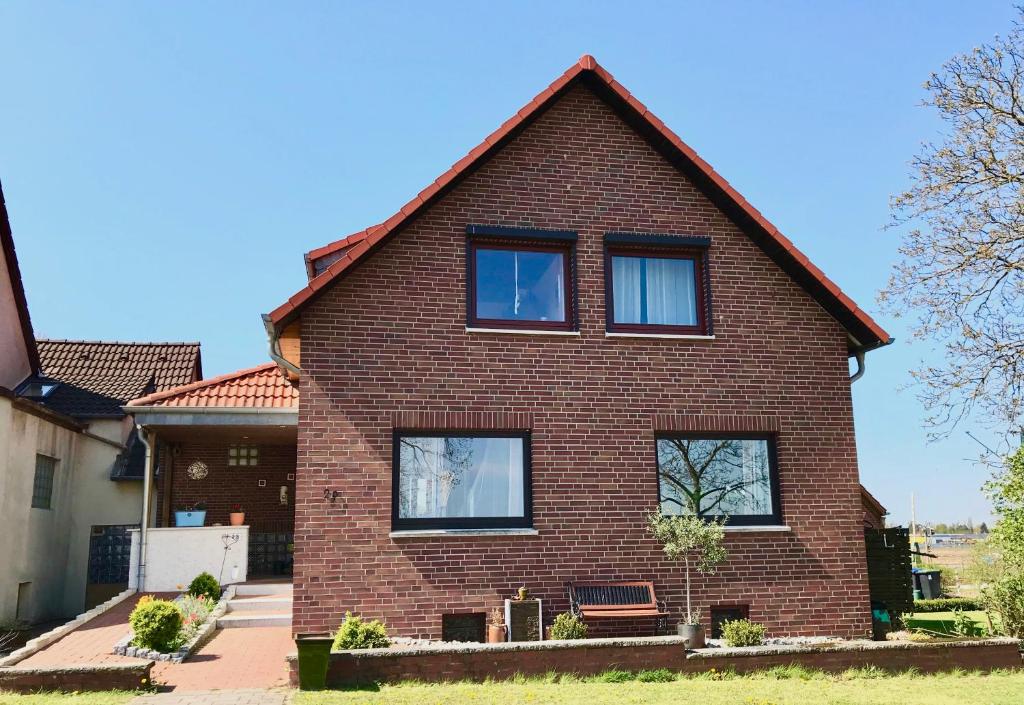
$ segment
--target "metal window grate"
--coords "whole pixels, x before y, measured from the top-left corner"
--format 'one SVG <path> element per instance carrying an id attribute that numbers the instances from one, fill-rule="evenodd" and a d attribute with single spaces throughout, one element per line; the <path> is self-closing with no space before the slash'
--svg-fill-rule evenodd
<path id="1" fill-rule="evenodd" d="M 51 509 L 54 479 L 57 460 L 47 456 L 37 454 L 31 503 L 31 508 Z"/>
<path id="2" fill-rule="evenodd" d="M 131 542 L 129 530 L 138 528 L 138 525 L 98 525 L 91 528 L 88 573 L 88 583 L 95 584 L 127 583 L 129 575 Z"/>

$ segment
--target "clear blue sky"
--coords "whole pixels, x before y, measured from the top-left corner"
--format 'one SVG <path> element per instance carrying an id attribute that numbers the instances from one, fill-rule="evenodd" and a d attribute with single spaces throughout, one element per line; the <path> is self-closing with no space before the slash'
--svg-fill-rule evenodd
<path id="1" fill-rule="evenodd" d="M 0 1 L 0 174 L 8 201 L 35 328 L 40 337 L 142 340 L 200 340 L 207 376 L 266 361 L 260 314 L 278 305 L 304 283 L 302 252 L 384 219 L 457 160 L 584 53 L 590 53 L 690 144 L 867 310 L 878 315 L 875 299 L 895 258 L 898 234 L 880 230 L 888 219 L 888 197 L 906 184 L 907 163 L 922 140 L 934 138 L 941 124 L 922 106 L 922 82 L 948 58 L 1008 30 L 1015 14 L 1010 2 L 785 2 L 255 3 L 61 3 Z M 949 441 L 926 445 L 920 406 L 909 392 L 898 393 L 914 363 L 933 354 L 927 345 L 909 345 L 903 323 L 879 316 L 900 342 L 868 356 L 868 375 L 854 387 L 862 479 L 902 522 L 909 517 L 909 494 L 916 489 L 921 520 L 987 518 L 988 506 L 977 489 L 986 474 L 968 461 L 977 450 L 961 430 Z"/>

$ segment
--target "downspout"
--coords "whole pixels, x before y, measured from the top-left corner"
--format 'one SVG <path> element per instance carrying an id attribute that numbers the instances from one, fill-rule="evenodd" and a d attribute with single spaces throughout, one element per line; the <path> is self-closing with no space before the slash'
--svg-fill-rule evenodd
<path id="1" fill-rule="evenodd" d="M 280 367 L 298 376 L 301 376 L 302 369 L 285 359 L 281 354 L 279 339 L 279 334 L 274 324 L 268 315 L 264 314 L 263 319 L 268 338 L 269 346 L 268 353 L 272 360 Z"/>
<path id="2" fill-rule="evenodd" d="M 139 559 L 137 582 L 137 592 L 143 592 L 145 587 L 147 546 L 147 542 L 149 523 L 149 510 L 152 480 L 152 467 L 153 459 L 151 445 L 147 437 L 147 431 L 138 423 L 136 427 L 138 431 L 139 437 L 145 448 L 142 518 L 140 524 L 140 536 Z"/>
<path id="3" fill-rule="evenodd" d="M 864 348 L 858 348 L 855 352 L 855 357 L 857 364 L 857 370 L 850 377 L 850 383 L 851 385 L 858 380 L 864 375 L 866 367 L 865 366 L 865 352 Z"/>

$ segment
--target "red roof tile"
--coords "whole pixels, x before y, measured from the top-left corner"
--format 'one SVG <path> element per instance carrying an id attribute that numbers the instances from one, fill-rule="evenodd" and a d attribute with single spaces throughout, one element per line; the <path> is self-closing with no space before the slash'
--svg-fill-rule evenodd
<path id="1" fill-rule="evenodd" d="M 128 400 L 152 391 L 161 391 L 192 382 L 202 377 L 199 343 L 144 343 L 41 339 L 37 342 L 44 376 L 62 382 L 45 399 L 45 404 L 72 416 L 83 417 L 122 416 L 121 406 Z"/>
<path id="2" fill-rule="evenodd" d="M 286 380 L 276 364 L 272 362 L 255 367 L 238 371 L 148 395 L 129 402 L 129 406 L 172 407 L 269 408 L 298 409 L 299 391 Z"/>
<path id="3" fill-rule="evenodd" d="M 486 157 L 503 146 L 542 112 L 543 108 L 579 81 L 584 81 L 600 97 L 608 102 L 641 134 L 667 158 L 694 178 L 695 183 L 739 224 L 756 243 L 832 314 L 865 349 L 891 343 L 889 334 L 866 313 L 858 308 L 775 227 L 689 146 L 634 97 L 588 54 L 581 59 L 481 143 L 384 223 L 307 254 L 309 283 L 280 306 L 265 316 L 279 329 L 297 317 L 318 291 L 340 277 L 361 259 L 370 255 L 405 224 L 484 162 Z M 325 266 L 315 267 L 315 260 L 337 254 L 336 258 Z"/>

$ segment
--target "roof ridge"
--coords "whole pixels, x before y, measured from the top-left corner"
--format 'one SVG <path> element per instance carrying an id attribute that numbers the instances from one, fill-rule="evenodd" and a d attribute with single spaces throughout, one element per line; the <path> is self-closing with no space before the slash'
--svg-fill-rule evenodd
<path id="1" fill-rule="evenodd" d="M 144 396 L 129 401 L 125 406 L 140 406 L 222 383 L 231 380 L 240 378 L 277 367 L 277 363 L 272 361 L 249 368 L 234 371 L 203 380 L 201 380 Z"/>
<path id="2" fill-rule="evenodd" d="M 126 346 L 161 346 L 202 347 L 199 341 L 113 341 L 78 339 L 65 339 L 37 338 L 38 343 L 65 344 L 115 345 Z"/>
<path id="3" fill-rule="evenodd" d="M 546 106 L 581 76 L 590 76 L 612 96 L 596 93 L 600 99 L 636 117 L 639 123 L 629 125 L 658 150 L 666 149 L 665 143 L 671 147 L 671 155 L 699 172 L 701 179 L 695 179 L 697 188 L 713 199 L 721 198 L 729 208 L 736 208 L 742 217 L 738 219 L 721 204 L 715 203 L 792 278 L 840 323 L 861 350 L 892 343 L 892 338 L 873 318 L 861 309 L 801 251 L 672 130 L 629 92 L 589 54 L 584 54 L 578 61 L 510 118 L 362 240 L 349 248 L 320 274 L 312 278 L 283 304 L 263 317 L 277 329 L 298 315 L 299 310 L 336 278 L 374 251 L 392 234 L 458 183 L 459 177 L 473 169 L 495 150 L 499 149 Z M 655 146 L 653 137 L 642 132 L 649 128 L 657 137 L 659 144 Z M 767 247 L 756 240 L 762 236 L 776 248 Z M 875 339 L 863 341 L 856 337 L 865 334 Z M 802 282 L 797 275 L 808 277 L 811 283 Z M 682 171 L 681 164 L 673 163 L 674 168 Z"/>

